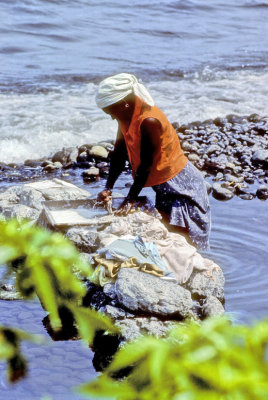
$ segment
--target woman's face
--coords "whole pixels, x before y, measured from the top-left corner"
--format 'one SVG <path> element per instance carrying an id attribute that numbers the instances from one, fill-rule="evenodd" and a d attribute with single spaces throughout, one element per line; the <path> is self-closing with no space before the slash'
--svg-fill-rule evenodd
<path id="1" fill-rule="evenodd" d="M 133 112 L 134 107 L 134 103 L 126 101 L 125 99 L 118 102 L 107 107 L 103 108 L 103 110 L 106 114 L 110 115 L 112 119 L 114 119 L 122 121 L 126 121 L 130 120 Z"/>
<path id="2" fill-rule="evenodd" d="M 122 111 L 120 107 L 119 108 L 120 104 L 116 104 L 103 108 L 103 110 L 106 114 L 110 115 L 112 119 L 120 119 L 120 115 L 122 114 Z"/>

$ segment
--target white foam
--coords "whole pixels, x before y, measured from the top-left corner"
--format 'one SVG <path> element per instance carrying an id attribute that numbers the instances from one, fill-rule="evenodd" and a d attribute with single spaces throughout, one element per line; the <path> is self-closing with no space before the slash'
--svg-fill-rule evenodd
<path id="1" fill-rule="evenodd" d="M 115 138 L 118 124 L 96 107 L 94 99 L 97 85 L 90 84 L 65 88 L 59 87 L 55 90 L 47 93 L 29 94 L 0 94 L 1 105 L 0 116 L 0 162 L 18 162 L 50 155 L 63 147 L 77 146 L 86 143 L 92 143 Z M 262 116 L 268 116 L 267 90 L 268 84 L 268 71 L 257 72 L 253 71 L 211 72 L 208 67 L 203 73 L 188 77 L 180 78 L 176 81 L 162 81 L 146 83 L 156 103 L 166 114 L 171 122 L 187 123 L 196 120 L 203 120 L 233 113 L 241 115 L 248 115 L 256 112 Z"/>

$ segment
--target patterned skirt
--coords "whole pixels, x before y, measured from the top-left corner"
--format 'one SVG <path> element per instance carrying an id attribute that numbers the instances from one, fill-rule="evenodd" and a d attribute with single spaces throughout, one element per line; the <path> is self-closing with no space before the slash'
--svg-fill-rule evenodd
<path id="1" fill-rule="evenodd" d="M 156 208 L 161 212 L 168 215 L 170 225 L 177 226 L 185 229 L 194 245 L 200 250 L 209 250 L 209 235 L 211 227 L 211 221 L 210 208 L 206 185 L 202 175 L 189 160 L 183 170 L 173 178 L 163 184 L 152 186 L 156 194 Z"/>

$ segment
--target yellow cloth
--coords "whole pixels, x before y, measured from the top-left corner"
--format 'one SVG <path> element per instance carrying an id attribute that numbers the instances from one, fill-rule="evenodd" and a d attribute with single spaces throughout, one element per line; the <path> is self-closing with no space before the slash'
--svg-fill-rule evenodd
<path id="1" fill-rule="evenodd" d="M 139 263 L 135 257 L 131 257 L 124 261 L 112 260 L 108 260 L 100 255 L 96 254 L 93 257 L 94 262 L 97 266 L 95 270 L 93 275 L 93 279 L 94 283 L 98 283 L 103 287 L 106 283 L 110 283 L 115 281 L 118 273 L 121 268 L 132 268 L 158 277 L 162 277 L 164 275 L 163 271 L 153 264 L 147 263 Z"/>

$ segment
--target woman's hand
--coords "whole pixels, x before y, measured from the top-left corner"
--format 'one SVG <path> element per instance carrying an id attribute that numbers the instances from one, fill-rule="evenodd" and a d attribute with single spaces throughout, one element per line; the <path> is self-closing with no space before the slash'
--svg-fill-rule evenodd
<path id="1" fill-rule="evenodd" d="M 108 189 L 105 189 L 99 193 L 97 197 L 97 201 L 100 202 L 105 203 L 109 203 L 107 202 L 111 199 L 112 191 Z"/>
<path id="2" fill-rule="evenodd" d="M 115 212 L 114 214 L 117 216 L 125 216 L 129 214 L 133 208 L 135 201 L 130 199 L 126 198 Z"/>

